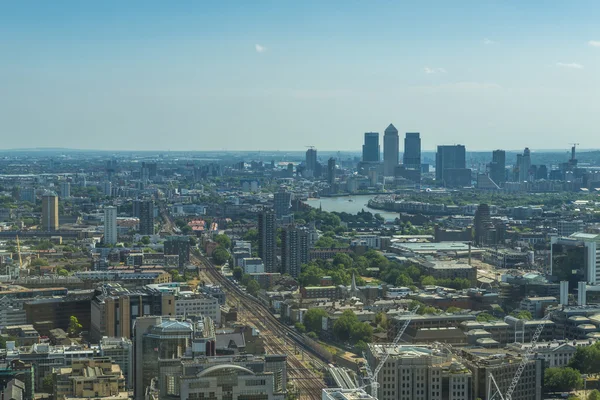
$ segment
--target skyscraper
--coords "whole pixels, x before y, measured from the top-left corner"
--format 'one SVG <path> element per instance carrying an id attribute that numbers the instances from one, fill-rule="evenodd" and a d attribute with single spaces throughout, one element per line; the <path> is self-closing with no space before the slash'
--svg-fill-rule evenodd
<path id="1" fill-rule="evenodd" d="M 306 157 L 305 162 L 306 166 L 305 173 L 306 173 L 308 177 L 314 177 L 317 169 L 317 152 L 316 148 L 312 147 L 310 147 L 306 152 Z"/>
<path id="2" fill-rule="evenodd" d="M 364 135 L 364 144 L 362 148 L 362 162 L 380 162 L 380 157 L 379 132 L 366 132 Z"/>
<path id="3" fill-rule="evenodd" d="M 336 159 L 332 157 L 328 160 L 328 173 L 327 177 L 329 185 L 332 186 L 334 185 L 336 177 Z"/>
<path id="4" fill-rule="evenodd" d="M 265 268 L 265 272 L 270 273 L 279 272 L 277 271 L 276 258 L 276 217 L 274 211 L 270 209 L 265 209 L 258 214 L 258 252 L 259 256 L 263 261 Z"/>
<path id="5" fill-rule="evenodd" d="M 436 180 L 438 184 L 452 186 L 464 186 L 470 184 L 471 178 L 471 170 L 466 168 L 466 150 L 464 145 L 441 145 L 437 147 L 436 160 Z"/>
<path id="6" fill-rule="evenodd" d="M 518 176 L 519 182 L 524 182 L 530 180 L 529 173 L 531 166 L 531 157 L 529 148 L 525 148 L 522 156 L 518 158 Z"/>
<path id="7" fill-rule="evenodd" d="M 483 245 L 487 243 L 486 237 L 487 229 L 491 226 L 490 211 L 489 204 L 485 204 L 481 203 L 483 204 L 479 204 L 475 213 L 474 221 L 474 225 L 475 230 L 474 234 L 475 244 L 479 246 Z"/>
<path id="8" fill-rule="evenodd" d="M 62 199 L 71 197 L 71 186 L 70 182 L 69 182 L 64 181 L 60 182 L 60 195 Z"/>
<path id="9" fill-rule="evenodd" d="M 504 150 L 494 150 L 492 156 L 492 161 L 489 167 L 489 176 L 497 185 L 501 186 L 505 182 L 506 170 L 506 155 Z"/>
<path id="10" fill-rule="evenodd" d="M 407 132 L 405 136 L 404 142 L 404 146 L 403 163 L 405 168 L 419 170 L 420 172 L 421 166 L 421 144 L 420 133 L 416 132 Z"/>
<path id="11" fill-rule="evenodd" d="M 42 196 L 42 229 L 45 231 L 54 231 L 58 230 L 59 225 L 58 204 L 58 196 L 53 193 L 49 193 Z"/>
<path id="12" fill-rule="evenodd" d="M 396 166 L 399 164 L 399 141 L 398 130 L 391 124 L 385 129 L 384 140 L 384 176 L 394 176 Z"/>
<path id="13" fill-rule="evenodd" d="M 164 244 L 164 255 L 178 255 L 178 267 L 183 268 L 190 263 L 190 244 L 188 236 L 168 236 Z"/>
<path id="14" fill-rule="evenodd" d="M 117 208 L 113 206 L 108 206 L 104 208 L 104 244 L 116 244 L 118 240 L 117 219 Z"/>
<path id="15" fill-rule="evenodd" d="M 144 200 L 139 202 L 139 220 L 140 218 L 139 227 L 139 233 L 143 235 L 154 235 L 154 204 L 153 200 Z"/>
<path id="16" fill-rule="evenodd" d="M 284 186 L 281 186 L 278 192 L 274 192 L 274 209 L 276 217 L 279 219 L 291 213 L 291 205 L 292 193 L 287 191 Z"/>
<path id="17" fill-rule="evenodd" d="M 301 228 L 291 225 L 283 229 L 282 239 L 281 260 L 282 267 L 280 272 L 286 273 L 293 277 L 298 277 L 300 274 L 302 265 L 308 263 L 309 243 L 309 231 L 305 228 Z"/>

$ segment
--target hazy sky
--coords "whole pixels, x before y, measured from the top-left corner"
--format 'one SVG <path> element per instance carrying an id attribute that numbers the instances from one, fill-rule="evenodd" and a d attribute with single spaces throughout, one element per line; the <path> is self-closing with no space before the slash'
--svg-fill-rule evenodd
<path id="1" fill-rule="evenodd" d="M 460 1 L 306 1 L 92 1 L 0 1 L 0 148 L 33 147 L 64 147 L 94 149 L 303 150 L 308 144 L 324 150 L 360 150 L 364 131 L 383 131 L 391 121 L 400 132 L 421 131 L 425 150 L 440 144 L 464 143 L 468 150 L 539 148 L 567 149 L 569 142 L 580 142 L 582 148 L 600 148 L 600 1 L 588 1 Z"/>

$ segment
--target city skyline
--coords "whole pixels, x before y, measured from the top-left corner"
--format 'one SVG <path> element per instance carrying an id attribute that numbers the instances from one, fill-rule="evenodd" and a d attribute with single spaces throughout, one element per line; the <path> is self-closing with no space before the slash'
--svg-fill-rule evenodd
<path id="1" fill-rule="evenodd" d="M 0 47 L 9 62 L 4 63 L 0 123 L 4 148 L 45 147 L 116 150 L 291 150 L 313 145 L 321 149 L 344 150 L 361 149 L 363 132 L 382 131 L 391 122 L 402 132 L 422 132 L 422 149 L 433 149 L 440 143 L 464 143 L 471 151 L 531 147 L 540 142 L 550 149 L 564 149 L 572 137 L 585 148 L 595 148 L 595 128 L 600 122 L 594 107 L 600 99 L 600 79 L 597 75 L 600 51 L 599 4 L 589 1 L 573 4 L 523 4 L 513 1 L 494 4 L 467 1 L 457 8 L 440 1 L 434 4 L 344 3 L 344 7 L 314 2 L 298 4 L 223 5 L 146 3 L 142 6 L 112 2 L 97 4 L 62 3 L 54 6 L 39 2 L 35 8 L 16 3 L 0 5 Z M 368 25 L 368 29 L 349 28 Z"/>

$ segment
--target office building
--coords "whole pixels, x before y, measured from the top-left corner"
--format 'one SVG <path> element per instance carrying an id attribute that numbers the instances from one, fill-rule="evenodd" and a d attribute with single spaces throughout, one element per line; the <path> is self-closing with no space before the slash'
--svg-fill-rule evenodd
<path id="1" fill-rule="evenodd" d="M 456 358 L 445 349 L 441 347 L 421 345 L 368 344 L 367 360 L 372 370 L 376 368 L 386 352 L 390 354 L 386 362 L 378 375 L 378 390 L 376 394 L 371 391 L 371 395 L 381 400 L 440 400 L 444 399 L 471 400 L 472 384 L 472 373 Z"/>
<path id="2" fill-rule="evenodd" d="M 139 317 L 149 315 L 156 315 L 175 316 L 175 298 L 173 294 L 156 289 L 145 288 L 137 290 L 128 290 L 117 284 L 104 284 L 97 289 L 94 297 L 91 302 L 91 333 L 92 340 L 99 341 L 103 336 L 131 338 L 135 320 Z"/>
<path id="3" fill-rule="evenodd" d="M 278 191 L 274 193 L 273 197 L 274 201 L 274 210 L 276 218 L 279 219 L 283 218 L 283 217 L 291 214 L 291 209 L 292 193 L 287 191 L 282 185 Z"/>
<path id="4" fill-rule="evenodd" d="M 470 169 L 466 169 L 466 151 L 464 145 L 441 145 L 437 147 L 436 160 L 436 180 L 440 185 L 455 186 L 460 186 L 465 183 L 467 177 L 470 184 Z"/>
<path id="5" fill-rule="evenodd" d="M 192 360 L 183 360 L 179 371 L 180 385 L 176 394 L 180 399 L 218 399 L 241 400 L 251 399 L 270 400 L 284 400 L 287 383 L 286 355 L 271 354 L 262 356 L 247 355 L 211 357 L 211 358 L 202 357 Z"/>
<path id="6" fill-rule="evenodd" d="M 391 123 L 386 129 L 384 135 L 384 176 L 394 176 L 396 166 L 399 164 L 399 141 L 398 130 Z"/>
<path id="7" fill-rule="evenodd" d="M 404 143 L 403 163 L 404 167 L 408 169 L 421 170 L 421 142 L 420 133 L 416 132 L 407 132 L 405 136 Z"/>
<path id="8" fill-rule="evenodd" d="M 178 265 L 181 270 L 183 268 L 190 263 L 190 242 L 188 236 L 169 236 L 164 243 L 164 255 L 178 255 Z"/>
<path id="9" fill-rule="evenodd" d="M 281 272 L 296 278 L 300 275 L 302 265 L 308 263 L 309 247 L 309 234 L 308 229 L 290 225 L 292 226 L 285 227 L 282 233 L 281 266 Z"/>
<path id="10" fill-rule="evenodd" d="M 113 206 L 108 206 L 104 208 L 104 243 L 113 245 L 118 242 L 117 213 L 117 208 Z"/>
<path id="11" fill-rule="evenodd" d="M 192 315 L 208 317 L 216 323 L 221 324 L 221 311 L 219 301 L 219 299 L 204 293 L 186 292 L 181 291 L 176 294 L 175 307 L 176 316 L 181 317 L 185 317 Z"/>
<path id="12" fill-rule="evenodd" d="M 362 149 L 362 162 L 371 162 L 378 163 L 380 160 L 379 132 L 366 132 L 364 135 L 364 143 Z"/>
<path id="13" fill-rule="evenodd" d="M 80 398 L 85 399 L 96 398 L 127 399 L 128 395 L 125 386 L 125 379 L 118 364 L 113 364 L 109 357 L 96 357 L 91 359 L 75 361 L 70 367 L 56 368 L 53 374 L 54 386 L 54 399 L 67 399 Z"/>
<path id="14" fill-rule="evenodd" d="M 490 208 L 488 204 L 479 204 L 475 213 L 474 222 L 475 227 L 474 237 L 476 246 L 482 246 L 487 244 L 487 231 L 494 228 L 491 222 L 490 213 Z"/>
<path id="15" fill-rule="evenodd" d="M 275 272 L 279 272 L 277 267 L 276 248 L 276 224 L 275 226 L 276 219 L 275 212 L 270 209 L 265 209 L 258 214 L 258 255 L 263 261 L 265 268 L 265 272 L 271 273 Z"/>
<path id="16" fill-rule="evenodd" d="M 489 176 L 496 185 L 501 186 L 505 183 L 506 179 L 506 154 L 504 150 L 495 150 L 492 154 L 492 161 L 489 165 Z"/>
<path id="17" fill-rule="evenodd" d="M 65 181 L 61 181 L 60 184 L 60 192 L 61 198 L 70 198 L 71 196 L 71 186 L 70 182 Z"/>
<path id="18" fill-rule="evenodd" d="M 328 172 L 327 177 L 329 185 L 332 186 L 335 184 L 336 176 L 336 159 L 332 157 L 328 160 Z"/>
<path id="19" fill-rule="evenodd" d="M 305 165 L 305 171 L 306 177 L 313 177 L 317 176 L 317 149 L 311 146 L 306 152 Z"/>
<path id="20" fill-rule="evenodd" d="M 119 365 L 125 379 L 126 388 L 131 389 L 133 388 L 133 380 L 134 376 L 133 369 L 133 342 L 128 338 L 113 338 L 105 337 L 100 340 L 99 347 L 99 355 L 102 357 L 109 357 L 115 364 Z"/>
<path id="21" fill-rule="evenodd" d="M 566 237 L 571 235 L 577 232 L 582 232 L 584 229 L 585 224 L 584 224 L 583 220 L 559 220 L 557 223 L 558 237 Z"/>
<path id="22" fill-rule="evenodd" d="M 518 181 L 521 182 L 530 181 L 531 157 L 530 148 L 525 148 L 523 153 L 519 158 L 518 154 L 517 161 Z"/>
<path id="23" fill-rule="evenodd" d="M 44 194 L 42 198 L 42 229 L 45 231 L 54 231 L 58 230 L 59 226 L 58 201 L 58 196 L 52 192 L 48 194 Z"/>
<path id="24" fill-rule="evenodd" d="M 143 200 L 138 203 L 139 211 L 139 217 L 140 221 L 139 226 L 139 233 L 143 235 L 154 235 L 154 200 Z"/>
<path id="25" fill-rule="evenodd" d="M 593 285 L 597 284 L 600 280 L 600 248 L 599 244 L 600 240 L 600 235 L 577 232 L 567 237 L 559 237 L 555 236 L 551 237 L 550 274 L 561 281 L 569 281 L 569 289 L 572 293 L 576 289 L 580 281 L 587 282 Z"/>

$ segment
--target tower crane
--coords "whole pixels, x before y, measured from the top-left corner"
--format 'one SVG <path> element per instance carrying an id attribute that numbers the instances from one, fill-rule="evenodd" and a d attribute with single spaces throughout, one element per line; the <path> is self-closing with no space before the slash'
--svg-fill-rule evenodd
<path id="1" fill-rule="evenodd" d="M 376 397 L 379 385 L 377 380 L 377 376 L 387 361 L 390 355 L 387 349 L 388 345 L 384 347 L 384 354 L 374 371 L 372 371 L 367 361 L 365 366 L 370 383 L 362 386 L 361 387 L 362 390 L 368 386 L 372 386 L 372 392 Z M 412 318 L 417 312 L 420 307 L 421 306 L 417 306 L 409 312 L 409 318 L 405 321 L 403 325 L 399 330 L 391 345 L 393 347 L 397 346 L 401 338 L 412 319 Z M 366 361 L 366 356 L 363 352 L 363 356 Z"/>
<path id="2" fill-rule="evenodd" d="M 531 345 L 522 356 L 521 361 L 513 378 L 509 386 L 504 395 L 503 396 L 496 381 L 492 374 L 489 374 L 488 389 L 488 399 L 491 400 L 497 396 L 502 400 L 512 400 L 512 395 L 517 386 L 521 376 L 528 363 L 531 356 L 535 351 L 537 342 L 542 332 L 546 322 L 549 318 L 551 314 L 547 313 L 541 320 L 532 336 Z M 492 383 L 495 389 L 495 393 L 492 389 Z"/>

